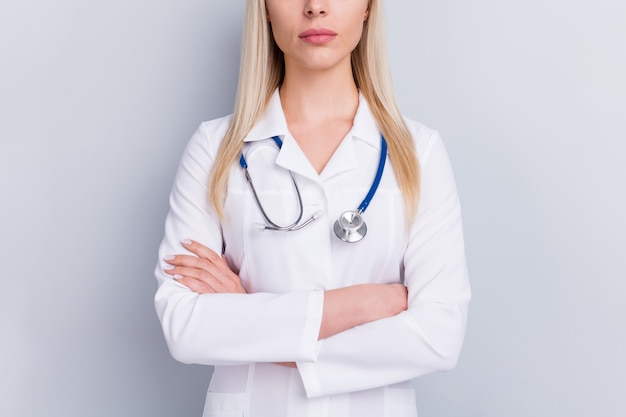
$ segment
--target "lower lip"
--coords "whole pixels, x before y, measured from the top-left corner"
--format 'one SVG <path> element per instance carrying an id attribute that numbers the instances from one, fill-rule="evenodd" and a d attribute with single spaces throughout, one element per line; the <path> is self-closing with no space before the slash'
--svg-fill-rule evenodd
<path id="1" fill-rule="evenodd" d="M 315 44 L 324 44 L 329 42 L 335 39 L 337 35 L 313 35 L 309 36 L 306 36 L 301 38 L 303 41 L 308 43 Z"/>

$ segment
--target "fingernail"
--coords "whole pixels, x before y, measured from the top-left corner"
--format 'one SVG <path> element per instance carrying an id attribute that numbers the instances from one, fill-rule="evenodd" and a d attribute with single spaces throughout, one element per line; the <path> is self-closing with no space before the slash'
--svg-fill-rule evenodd
<path id="1" fill-rule="evenodd" d="M 192 243 L 193 242 L 189 239 L 183 239 L 182 242 L 184 245 L 191 245 Z"/>
<path id="2" fill-rule="evenodd" d="M 175 255 L 166 255 L 164 258 L 165 261 L 170 261 L 175 259 Z"/>
<path id="3" fill-rule="evenodd" d="M 183 279 L 183 276 L 178 274 L 175 274 L 173 277 L 174 279 L 179 280 Z"/>
<path id="4" fill-rule="evenodd" d="M 164 270 L 172 270 L 176 267 L 173 265 L 167 264 L 164 266 Z"/>

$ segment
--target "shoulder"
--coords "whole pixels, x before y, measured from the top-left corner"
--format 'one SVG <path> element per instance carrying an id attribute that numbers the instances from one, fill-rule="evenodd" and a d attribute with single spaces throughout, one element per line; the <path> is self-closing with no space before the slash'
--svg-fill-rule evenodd
<path id="1" fill-rule="evenodd" d="M 215 156 L 220 145 L 225 136 L 230 124 L 232 117 L 233 114 L 226 116 L 203 122 L 199 126 L 187 145 L 187 150 L 193 152 L 200 152 L 205 153 L 213 157 Z"/>
<path id="2" fill-rule="evenodd" d="M 179 165 L 179 170 L 196 173 L 195 175 L 206 177 L 216 157 L 219 148 L 228 128 L 232 115 L 223 117 L 201 123 L 186 145 L 182 154 Z"/>
<path id="3" fill-rule="evenodd" d="M 200 123 L 200 125 L 187 143 L 183 157 L 183 161 L 188 158 L 197 159 L 202 159 L 203 162 L 214 160 L 221 143 L 225 136 L 231 121 L 232 115 L 226 116 Z"/>
<path id="4" fill-rule="evenodd" d="M 216 137 L 223 138 L 230 124 L 232 118 L 232 114 L 225 116 L 211 120 L 201 123 L 200 128 L 210 135 Z"/>
<path id="5" fill-rule="evenodd" d="M 438 131 L 414 120 L 404 117 L 405 124 L 413 137 L 418 157 L 420 163 L 424 163 L 426 159 L 428 159 L 429 155 L 434 147 L 444 146 L 443 145 L 441 137 Z"/>

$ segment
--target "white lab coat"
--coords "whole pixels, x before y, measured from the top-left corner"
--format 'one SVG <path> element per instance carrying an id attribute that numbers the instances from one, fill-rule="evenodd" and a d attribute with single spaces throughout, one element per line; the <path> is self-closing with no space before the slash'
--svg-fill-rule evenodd
<path id="1" fill-rule="evenodd" d="M 229 117 L 203 123 L 187 145 L 175 180 L 159 256 L 182 253 L 181 239 L 192 238 L 219 252 L 224 244 L 226 257 L 250 294 L 196 294 L 164 274 L 161 260 L 155 271 L 159 286 L 154 301 L 171 354 L 181 362 L 216 366 L 207 395 L 204 416 L 290 417 L 295 416 L 326 417 L 415 416 L 415 395 L 409 381 L 418 376 L 454 367 L 464 336 L 470 293 L 464 251 L 460 208 L 454 180 L 445 149 L 437 132 L 415 122 L 406 120 L 415 141 L 421 166 L 422 188 L 418 216 L 407 232 L 402 196 L 389 161 L 378 190 L 364 216 L 368 229 L 366 237 L 358 243 L 345 243 L 336 238 L 331 226 L 343 211 L 356 209 L 372 185 L 380 154 L 380 133 L 366 102 L 362 97 L 353 125 L 321 174 L 317 174 L 288 131 L 278 93 L 275 93 L 263 117 L 246 137 L 244 151 L 258 194 L 270 218 L 277 224 L 290 224 L 298 214 L 296 195 L 287 170 L 295 172 L 304 205 L 304 219 L 319 211 L 320 217 L 310 225 L 296 232 L 259 231 L 258 224 L 264 223 L 239 164 L 233 164 L 225 200 L 226 221 L 220 221 L 208 201 L 208 183 L 213 160 L 230 121 Z M 409 292 L 409 309 L 397 316 L 365 324 L 318 342 L 325 290 L 362 283 L 385 283 L 404 282 Z M 297 362 L 297 369 L 282 367 L 271 362 Z M 276 134 L 283 139 L 282 150 L 270 138 Z"/>

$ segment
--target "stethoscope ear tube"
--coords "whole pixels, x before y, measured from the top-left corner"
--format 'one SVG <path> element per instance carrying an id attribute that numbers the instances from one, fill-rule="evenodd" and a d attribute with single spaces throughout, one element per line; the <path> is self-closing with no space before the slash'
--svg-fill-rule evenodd
<path id="1" fill-rule="evenodd" d="M 294 186 L 299 208 L 299 213 L 297 219 L 291 224 L 287 226 L 281 226 L 273 222 L 269 217 L 265 211 L 254 186 L 246 164 L 243 168 L 245 176 L 251 188 L 255 200 L 263 217 L 267 224 L 261 229 L 264 230 L 289 231 L 298 230 L 312 222 L 317 217 L 313 216 L 303 223 L 302 224 L 298 224 L 302 218 L 304 210 L 303 204 L 299 188 L 292 171 L 289 171 Z"/>

